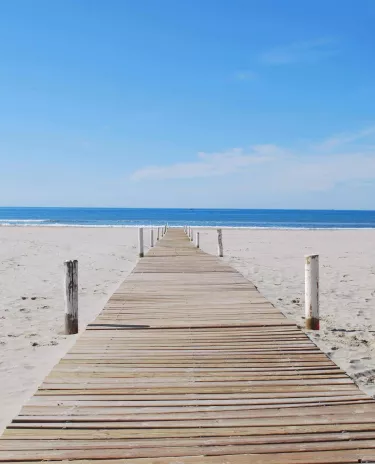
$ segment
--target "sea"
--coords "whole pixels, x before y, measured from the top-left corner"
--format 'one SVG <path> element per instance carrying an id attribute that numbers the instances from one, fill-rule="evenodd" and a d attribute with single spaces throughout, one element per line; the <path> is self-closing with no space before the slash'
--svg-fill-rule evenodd
<path id="1" fill-rule="evenodd" d="M 129 208 L 80 208 L 58 207 L 0 207 L 0 226 L 57 226 L 114 227 L 155 226 L 167 224 L 171 227 L 179 227 L 185 225 L 197 227 L 247 228 L 298 229 L 354 229 L 375 228 L 375 211 L 325 210 L 292 210 L 270 209 L 209 209 Z"/>

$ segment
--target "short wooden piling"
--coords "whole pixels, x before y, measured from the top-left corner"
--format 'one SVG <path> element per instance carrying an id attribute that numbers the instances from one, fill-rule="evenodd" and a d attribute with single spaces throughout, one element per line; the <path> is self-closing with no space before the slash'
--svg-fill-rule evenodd
<path id="1" fill-rule="evenodd" d="M 319 330 L 319 259 L 319 255 L 309 255 L 305 257 L 305 326 L 307 330 Z"/>
<path id="2" fill-rule="evenodd" d="M 197 232 L 196 235 L 196 247 L 199 248 L 200 248 L 199 237 L 199 232 Z"/>
<path id="3" fill-rule="evenodd" d="M 158 226 L 157 231 L 157 241 L 159 241 L 160 237 L 160 229 Z"/>
<path id="4" fill-rule="evenodd" d="M 144 257 L 144 247 L 143 232 L 143 228 L 139 228 L 138 233 L 139 231 L 139 241 L 138 239 L 139 245 L 139 257 Z"/>
<path id="5" fill-rule="evenodd" d="M 64 261 L 65 289 L 65 334 L 78 334 L 78 261 L 76 260 Z"/>
<path id="6" fill-rule="evenodd" d="M 217 229 L 218 239 L 218 255 L 219 257 L 223 257 L 223 251 L 222 234 L 222 229 Z"/>
<path id="7" fill-rule="evenodd" d="M 154 247 L 154 232 L 152 228 L 150 231 L 150 246 L 153 247 Z"/>

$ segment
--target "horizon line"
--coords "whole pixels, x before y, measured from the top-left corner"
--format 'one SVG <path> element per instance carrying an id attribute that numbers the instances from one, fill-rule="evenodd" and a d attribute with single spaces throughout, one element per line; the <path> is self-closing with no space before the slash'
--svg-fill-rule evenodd
<path id="1" fill-rule="evenodd" d="M 142 209 L 149 210 L 211 210 L 227 210 L 250 211 L 332 211 L 336 211 L 355 212 L 359 211 L 364 212 L 375 212 L 375 209 L 361 209 L 325 208 L 269 208 L 244 208 L 228 207 L 224 208 L 216 207 L 141 207 L 97 206 L 0 206 L 0 209 L 119 209 L 138 210 Z"/>

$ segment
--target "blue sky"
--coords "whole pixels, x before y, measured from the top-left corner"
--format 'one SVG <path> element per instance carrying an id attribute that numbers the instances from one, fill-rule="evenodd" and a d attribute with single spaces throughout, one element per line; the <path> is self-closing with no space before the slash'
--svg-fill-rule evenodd
<path id="1" fill-rule="evenodd" d="M 1 0 L 0 8 L 0 204 L 6 206 L 229 207 L 252 208 L 349 208 L 375 209 L 375 67 L 374 44 L 375 2 L 371 0 L 258 0 L 99 0 Z"/>

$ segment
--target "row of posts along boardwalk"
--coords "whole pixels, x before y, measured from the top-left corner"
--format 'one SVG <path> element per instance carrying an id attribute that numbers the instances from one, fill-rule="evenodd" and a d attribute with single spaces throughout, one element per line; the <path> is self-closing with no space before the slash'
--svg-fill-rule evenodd
<path id="1" fill-rule="evenodd" d="M 249 281 L 223 261 L 195 248 L 181 229 L 169 229 L 164 238 L 141 259 L 131 274 L 112 296 L 99 316 L 81 335 L 75 345 L 46 378 L 35 394 L 5 431 L 0 442 L 0 463 L 62 462 L 109 464 L 175 464 L 342 463 L 375 462 L 375 402 L 360 391 L 350 378 L 313 344 L 307 336 L 268 302 Z"/>

